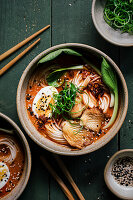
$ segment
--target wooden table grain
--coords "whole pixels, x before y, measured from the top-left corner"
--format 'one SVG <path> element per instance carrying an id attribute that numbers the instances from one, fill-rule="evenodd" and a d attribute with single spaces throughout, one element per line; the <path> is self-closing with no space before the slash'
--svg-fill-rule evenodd
<path id="1" fill-rule="evenodd" d="M 46 49 L 57 44 L 72 42 L 87 44 L 97 48 L 101 50 L 111 57 L 119 66 L 126 80 L 129 93 L 129 107 L 126 119 L 122 127 L 119 132 L 112 141 L 102 148 L 93 153 L 82 156 L 74 157 L 66 157 L 61 156 L 73 177 L 76 183 L 79 187 L 86 200 L 115 200 L 119 199 L 116 197 L 109 191 L 104 182 L 103 174 L 104 168 L 108 160 L 117 150 L 127 148 L 133 148 L 133 48 L 124 48 L 112 45 L 103 39 L 96 30 L 92 22 L 91 15 L 91 0 L 13 0 L 0 0 L 0 54 L 1 54 L 27 37 L 45 26 L 51 23 L 51 28 L 40 35 L 41 41 L 37 46 L 0 78 L 0 112 L 1 112 L 7 115 L 17 123 L 24 133 L 29 142 L 32 153 L 32 170 L 29 182 L 25 190 L 19 199 L 22 200 L 53 200 L 57 199 L 61 200 L 65 200 L 66 198 L 58 185 L 53 179 L 42 165 L 39 159 L 39 154 L 43 153 L 50 158 L 52 154 L 42 149 L 32 142 L 23 129 L 19 121 L 16 109 L 16 93 L 19 80 L 25 68 L 32 59 L 41 52 Z M 0 69 L 28 46 L 28 44 L 20 49 L 8 58 L 0 63 Z M 58 169 L 56 163 L 51 159 L 54 168 L 56 168 L 60 175 L 64 178 Z M 64 180 L 72 192 L 72 190 L 65 178 Z M 76 200 L 78 199 L 74 193 L 73 194 Z"/>

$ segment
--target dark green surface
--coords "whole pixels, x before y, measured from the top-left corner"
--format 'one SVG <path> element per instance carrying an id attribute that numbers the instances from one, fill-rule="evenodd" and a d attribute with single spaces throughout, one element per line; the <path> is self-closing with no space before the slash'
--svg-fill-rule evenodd
<path id="1" fill-rule="evenodd" d="M 0 78 L 0 111 L 12 118 L 20 127 L 24 131 L 18 119 L 16 108 L 16 93 L 19 80 L 25 68 L 34 57 L 44 50 L 54 45 L 69 42 L 75 42 L 87 44 L 95 47 L 101 50 L 111 57 L 119 66 L 123 73 L 126 80 L 129 92 L 129 107 L 127 117 L 118 135 L 109 143 L 106 146 L 95 152 L 84 156 L 74 157 L 62 157 L 65 163 L 84 196 L 88 200 L 113 200 L 118 199 L 108 190 L 104 182 L 103 175 L 104 168 L 110 156 L 114 154 L 118 149 L 133 148 L 133 102 L 132 98 L 133 94 L 133 57 L 132 59 L 133 52 L 133 48 L 122 48 L 112 45 L 104 40 L 97 32 L 92 22 L 91 15 L 91 0 L 13 0 L 0 0 L 0 54 L 4 52 L 22 40 L 48 24 L 51 24 L 51 28 L 40 35 L 41 41 L 35 48 L 24 57 Z M 31 176 L 28 185 L 19 200 L 26 200 L 30 199 L 35 200 L 53 200 L 57 199 L 61 200 L 65 200 L 66 198 L 58 185 L 51 177 L 41 163 L 38 156 L 42 151 L 37 145 L 32 142 L 25 132 L 24 133 L 30 144 L 33 159 Z M 2 62 L 0 66 L 1 68 L 11 60 L 27 46 L 22 48 L 11 56 Z M 51 153 L 44 151 L 44 152 L 48 157 L 52 157 Z M 73 191 L 66 180 L 62 176 L 71 191 Z M 56 163 L 53 163 L 54 167 L 58 170 Z"/>

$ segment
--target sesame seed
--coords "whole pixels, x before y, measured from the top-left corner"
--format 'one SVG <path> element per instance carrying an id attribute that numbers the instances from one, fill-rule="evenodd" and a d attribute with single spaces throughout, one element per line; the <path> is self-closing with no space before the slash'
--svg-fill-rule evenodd
<path id="1" fill-rule="evenodd" d="M 129 157 L 122 157 L 124 158 L 119 158 L 114 164 L 112 168 L 111 174 L 112 174 L 114 178 L 119 184 L 127 187 L 128 186 L 132 186 L 133 188 L 133 158 Z"/>

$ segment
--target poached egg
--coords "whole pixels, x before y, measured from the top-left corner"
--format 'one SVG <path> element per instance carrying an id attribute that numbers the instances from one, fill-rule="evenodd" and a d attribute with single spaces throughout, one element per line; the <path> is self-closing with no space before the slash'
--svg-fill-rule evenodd
<path id="1" fill-rule="evenodd" d="M 38 92 L 33 101 L 32 108 L 32 110 L 35 116 L 38 118 L 41 116 L 50 117 L 52 116 L 52 108 L 48 105 L 50 104 L 54 104 L 54 98 L 53 98 L 55 94 L 58 94 L 58 92 L 56 88 L 52 86 L 47 86 L 43 88 Z"/>
<path id="2" fill-rule="evenodd" d="M 0 189 L 4 187 L 8 181 L 10 176 L 10 172 L 8 167 L 4 162 L 0 162 Z"/>

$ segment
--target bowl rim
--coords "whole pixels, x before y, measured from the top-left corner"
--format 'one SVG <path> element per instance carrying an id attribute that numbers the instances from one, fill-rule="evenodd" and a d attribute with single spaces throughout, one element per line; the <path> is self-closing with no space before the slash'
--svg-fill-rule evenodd
<path id="1" fill-rule="evenodd" d="M 109 188 L 112 193 L 113 193 L 118 197 L 123 199 L 127 199 L 128 200 L 129 196 L 128 198 L 125 198 L 112 187 L 110 185 L 107 177 L 107 173 L 109 168 L 112 163 L 113 162 L 117 160 L 117 158 L 120 158 L 118 156 L 124 153 L 128 152 L 132 152 L 133 154 L 133 149 L 123 149 L 116 152 L 116 153 L 112 155 L 112 156 L 108 161 L 105 167 L 104 172 L 104 179 L 107 186 Z M 124 157 L 126 156 L 125 154 Z M 122 155 L 121 157 L 123 157 Z M 133 188 L 132 189 L 133 191 Z"/>
<path id="2" fill-rule="evenodd" d="M 121 127 L 123 123 L 127 113 L 128 105 L 128 92 L 126 83 L 122 73 L 119 68 L 114 62 L 111 58 L 101 51 L 91 46 L 79 43 L 66 43 L 62 44 L 56 45 L 45 50 L 35 57 L 28 65 L 24 71 L 20 79 L 17 90 L 16 102 L 17 106 L 17 111 L 19 119 L 22 125 L 26 132 L 33 141 L 43 148 L 44 148 L 49 151 L 55 153 L 62 155 L 70 156 L 74 156 L 83 155 L 94 151 L 100 148 L 109 142 L 117 133 Z M 124 85 L 125 99 L 125 104 L 123 114 L 121 118 L 121 123 L 119 123 L 115 130 L 117 130 L 108 138 L 106 138 L 106 142 L 101 142 L 99 146 L 96 148 L 97 147 L 93 147 L 91 150 L 89 149 L 85 151 L 80 150 L 78 151 L 70 151 L 62 152 L 49 147 L 39 142 L 32 134 L 28 129 L 26 126 L 22 116 L 21 112 L 18 112 L 21 110 L 20 101 L 20 95 L 23 82 L 28 73 L 34 64 L 38 61 L 45 55 L 46 55 L 52 51 L 57 50 L 55 49 L 66 48 L 64 47 L 75 48 L 82 48 L 90 50 L 98 54 L 99 55 L 104 56 L 113 66 L 117 72 L 120 76 L 123 84 Z"/>
<path id="3" fill-rule="evenodd" d="M 23 192 L 26 187 L 30 177 L 31 169 L 31 153 L 29 145 L 27 140 L 23 133 L 16 123 L 10 118 L 6 115 L 0 112 L 0 117 L 1 117 L 7 121 L 11 126 L 12 124 L 12 127 L 16 130 L 18 135 L 20 136 L 20 140 L 22 140 L 24 144 L 25 148 L 25 151 L 27 155 L 27 161 L 28 165 L 27 163 L 26 173 L 25 182 L 24 180 L 23 185 L 21 185 L 21 187 L 18 192 L 16 195 L 15 193 L 14 200 L 18 199 Z M 6 196 L 5 195 L 2 199 L 4 200 Z M 9 195 L 8 193 L 9 197 L 8 198 L 10 199 L 10 192 Z M 19 182 L 18 183 L 19 185 Z"/>
<path id="4" fill-rule="evenodd" d="M 91 12 L 92 20 L 96 29 L 101 36 L 107 41 L 117 46 L 130 47 L 132 47 L 133 45 L 133 43 L 130 44 L 120 43 L 113 41 L 104 35 L 102 31 L 99 29 L 96 21 L 94 12 L 95 6 L 97 0 L 93 0 L 92 3 Z"/>

